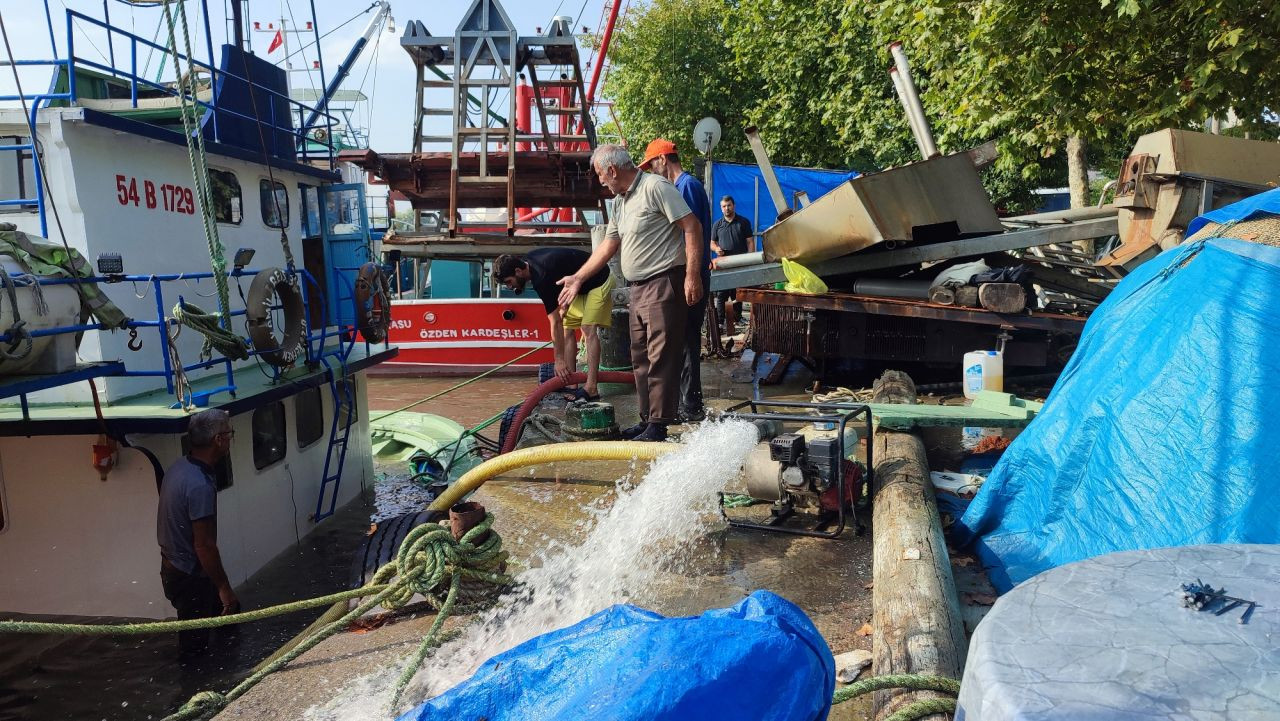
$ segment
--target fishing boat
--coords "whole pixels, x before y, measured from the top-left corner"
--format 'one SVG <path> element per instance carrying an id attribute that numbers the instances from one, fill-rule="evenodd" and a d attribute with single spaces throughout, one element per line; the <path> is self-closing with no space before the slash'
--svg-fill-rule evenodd
<path id="1" fill-rule="evenodd" d="M 348 182 L 324 131 L 339 122 L 325 107 L 336 81 L 311 105 L 290 98 L 285 71 L 246 50 L 238 0 L 234 40 L 215 49 L 207 8 L 189 28 L 183 3 L 134 5 L 135 19 L 165 28 L 158 43 L 125 29 L 133 24 L 68 9 L 60 20 L 49 13 L 50 56 L 7 59 L 0 119 L 0 258 L 5 265 L 0 305 L 0 492 L 0 612 L 155 618 L 173 614 L 161 588 L 155 530 L 157 489 L 164 469 L 184 454 L 184 432 L 191 413 L 204 407 L 228 410 L 235 434 L 230 455 L 217 467 L 220 552 L 232 584 L 239 584 L 281 552 L 322 525 L 372 481 L 365 374 L 397 353 L 387 342 L 388 284 L 372 250 L 362 184 Z M 153 55 L 169 61 L 163 76 L 150 76 L 142 58 Z M 83 41 L 90 36 L 111 51 L 109 64 Z"/>
<path id="2" fill-rule="evenodd" d="M 597 101 L 612 31 L 623 8 L 620 2 L 606 2 L 597 35 L 601 40 L 584 65 L 571 17 L 559 16 L 532 35 L 521 35 L 497 0 L 476 0 L 463 15 L 452 35 L 433 35 L 421 20 L 408 23 L 399 43 L 415 64 L 415 120 L 411 154 L 348 150 L 339 157 L 366 170 L 369 183 L 387 186 L 391 197 L 412 205 L 412 227 L 387 235 L 382 246 L 399 260 L 399 271 L 392 283 L 394 320 L 389 334 L 401 353 L 382 369 L 417 374 L 472 373 L 502 365 L 505 372 L 528 373 L 553 359 L 546 311 L 530 291 L 517 298 L 487 279 L 488 262 L 502 253 L 522 253 L 537 247 L 569 247 L 591 250 L 591 227 L 603 221 L 605 192 L 587 162 L 596 143 L 595 112 L 608 105 Z"/>

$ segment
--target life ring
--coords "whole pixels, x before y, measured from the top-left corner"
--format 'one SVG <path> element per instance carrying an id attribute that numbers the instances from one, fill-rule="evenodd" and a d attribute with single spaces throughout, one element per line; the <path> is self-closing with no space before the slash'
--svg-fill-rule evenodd
<path id="1" fill-rule="evenodd" d="M 246 322 L 248 333 L 259 356 L 273 366 L 284 367 L 291 366 L 304 351 L 305 334 L 303 301 L 296 277 L 278 268 L 268 267 L 258 272 L 253 279 L 246 301 Z M 271 311 L 278 301 L 284 316 L 283 338 L 277 341 Z"/>
<path id="2" fill-rule="evenodd" d="M 371 343 L 380 343 L 386 340 L 391 320 L 390 288 L 388 280 L 380 266 L 372 262 L 368 262 L 359 269 L 354 290 L 355 316 L 358 330 L 365 340 Z"/>

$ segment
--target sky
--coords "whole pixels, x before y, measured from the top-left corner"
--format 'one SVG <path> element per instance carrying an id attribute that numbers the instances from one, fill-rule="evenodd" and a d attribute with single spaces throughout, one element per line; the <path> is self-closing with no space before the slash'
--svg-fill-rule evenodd
<path id="1" fill-rule="evenodd" d="M 410 20 L 420 20 L 434 35 L 451 35 L 471 3 L 467 0 L 390 1 L 395 33 L 380 32 L 366 48 L 342 88 L 360 89 L 372 99 L 357 110 L 354 122 L 368 126 L 371 147 L 381 152 L 407 152 L 411 150 L 414 94 L 414 66 L 407 53 L 399 47 L 399 38 Z M 46 1 L 54 17 L 54 32 L 59 56 L 64 57 L 67 49 L 66 8 L 99 20 L 104 16 L 103 0 L 0 0 L 0 13 L 16 59 L 52 59 L 49 32 L 43 9 Z M 373 17 L 372 12 L 360 14 L 364 0 L 315 0 L 317 26 L 322 34 L 331 33 L 320 41 L 329 78 Z M 501 4 L 521 35 L 534 35 L 540 26 L 545 31 L 552 16 L 563 15 L 574 18 L 575 33 L 586 27 L 594 33 L 599 25 L 605 0 L 508 0 Z M 284 18 L 290 27 L 303 26 L 311 17 L 310 0 L 248 0 L 245 13 L 248 23 L 258 22 L 263 28 Z M 135 7 L 118 0 L 105 0 L 112 25 L 147 39 L 155 39 L 164 13 L 160 7 Z M 109 47 L 104 33 L 81 20 L 74 31 L 77 56 L 108 64 Z M 196 59 L 208 61 L 199 0 L 186 0 Z M 228 34 L 229 5 L 222 0 L 208 0 L 215 49 Z M 19 74 L 27 95 L 47 88 L 51 71 L 46 67 L 27 67 Z M 283 48 L 266 53 L 274 32 L 248 33 L 254 52 L 278 63 L 284 55 Z M 139 51 L 140 76 L 153 77 L 161 57 L 149 57 L 145 48 Z M 12 70 L 0 66 L 0 96 L 15 95 Z M 316 56 L 314 46 L 293 55 L 293 67 L 301 69 L 311 66 Z M 319 74 L 293 73 L 293 87 L 320 86 Z M 128 47 L 120 35 L 115 36 L 116 65 L 128 68 Z M 291 53 L 315 39 L 312 33 L 289 37 Z M 163 32 L 155 42 L 167 45 Z"/>

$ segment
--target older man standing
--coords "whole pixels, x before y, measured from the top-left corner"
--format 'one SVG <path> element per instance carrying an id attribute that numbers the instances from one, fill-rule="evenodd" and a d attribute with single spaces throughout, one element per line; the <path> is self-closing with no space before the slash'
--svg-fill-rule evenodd
<path id="1" fill-rule="evenodd" d="M 229 453 L 233 433 L 227 411 L 210 408 L 192 416 L 188 423 L 189 453 L 172 464 L 165 473 L 160 488 L 157 521 L 157 536 L 162 558 L 161 577 L 164 593 L 176 610 L 178 619 L 184 620 L 238 612 L 239 604 L 222 564 L 217 543 L 217 494 L 214 466 Z M 179 631 L 179 653 L 185 657 L 205 652 L 210 633 L 206 630 Z"/>
<path id="2" fill-rule="evenodd" d="M 658 137 L 647 146 L 644 158 L 639 168 L 660 175 L 673 183 L 699 222 L 702 230 L 700 274 L 704 291 L 709 287 L 710 275 L 711 225 L 709 201 L 703 183 L 682 168 L 675 144 L 668 140 Z M 681 375 L 681 394 L 678 409 L 682 421 L 699 421 L 705 418 L 701 378 L 701 332 L 707 308 L 707 296 L 705 292 L 703 298 L 689 308 L 685 337 L 685 355 Z"/>
<path id="3" fill-rule="evenodd" d="M 585 282 L 599 272 L 614 254 L 620 252 L 622 273 L 630 283 L 630 336 L 640 422 L 622 432 L 625 438 L 646 441 L 665 440 L 668 426 L 676 421 L 688 310 L 702 299 L 704 292 L 700 270 L 703 263 L 701 226 L 673 184 L 658 175 L 641 172 L 621 145 L 599 145 L 591 156 L 592 166 L 602 184 L 615 194 L 613 209 L 604 239 L 579 271 L 558 281 L 564 287 L 558 299 L 562 308 L 573 302 Z"/>

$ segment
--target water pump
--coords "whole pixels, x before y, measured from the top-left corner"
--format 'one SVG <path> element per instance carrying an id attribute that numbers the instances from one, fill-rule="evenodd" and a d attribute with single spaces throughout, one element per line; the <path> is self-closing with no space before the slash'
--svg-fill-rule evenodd
<path id="1" fill-rule="evenodd" d="M 774 515 L 785 515 L 795 508 L 815 507 L 823 511 L 837 511 L 839 506 L 838 480 L 843 474 L 846 508 L 858 499 L 862 477 L 861 466 L 841 458 L 839 438 L 833 437 L 808 438 L 798 433 L 784 433 L 761 443 L 750 453 L 744 465 L 744 472 L 748 495 L 757 499 L 774 501 Z"/>

